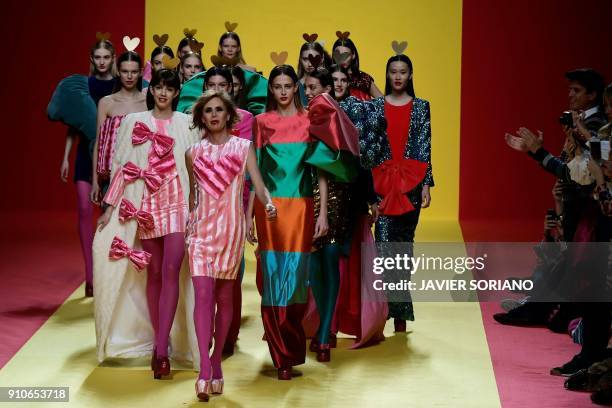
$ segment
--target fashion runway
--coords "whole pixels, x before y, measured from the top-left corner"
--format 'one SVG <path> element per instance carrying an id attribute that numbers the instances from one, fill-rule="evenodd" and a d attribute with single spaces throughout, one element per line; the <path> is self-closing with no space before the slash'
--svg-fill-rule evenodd
<path id="1" fill-rule="evenodd" d="M 387 324 L 386 339 L 381 345 L 355 350 L 348 350 L 352 340 L 340 338 L 330 363 L 318 363 L 310 352 L 306 364 L 296 368 L 304 375 L 289 381 L 278 381 L 265 342 L 261 340 L 263 330 L 260 315 L 260 298 L 256 290 L 253 257 L 249 256 L 243 286 L 244 296 L 242 325 L 236 353 L 223 361 L 226 383 L 225 394 L 211 399 L 210 405 L 228 407 L 310 406 L 351 407 L 372 406 L 404 400 L 413 407 L 454 406 L 451 401 L 469 401 L 472 407 L 496 407 L 500 404 L 479 306 L 475 303 L 420 303 L 415 305 L 416 321 L 408 324 L 408 333 L 394 334 L 392 323 Z M 0 371 L 0 385 L 5 386 L 70 386 L 70 407 L 147 406 L 171 407 L 182 406 L 202 406 L 194 396 L 193 386 L 198 374 L 188 366 L 173 361 L 171 379 L 158 381 L 152 378 L 148 359 L 108 360 L 101 364 L 95 358 L 95 336 L 93 316 L 93 300 L 83 297 L 84 289 L 80 285 L 40 327 L 28 341 L 24 331 L 27 342 L 12 357 Z M 54 238 L 48 246 L 59 250 L 55 269 L 57 286 L 71 288 L 70 271 L 78 257 L 78 248 L 75 235 L 61 226 L 62 217 L 46 215 L 49 232 Z M 447 240 L 461 239 L 458 225 L 426 223 L 418 236 L 425 240 L 444 232 Z M 45 268 L 33 258 L 29 286 L 39 292 L 38 308 L 45 308 L 44 303 L 53 303 L 44 283 L 37 279 L 37 271 Z M 34 320 L 45 321 L 43 316 L 31 317 L 26 312 L 21 319 L 13 319 L 10 325 L 37 326 Z M 2 318 L 11 313 L 9 303 L 17 301 L 6 291 L 2 303 Z M 17 239 L 3 250 L 18 251 L 27 245 L 27 241 Z M 24 231 L 32 226 L 14 225 L 15 235 L 25 237 Z M 19 293 L 20 287 L 15 287 L 12 293 Z M 20 334 L 15 332 L 13 344 Z M 246 249 L 252 255 L 252 246 Z"/>

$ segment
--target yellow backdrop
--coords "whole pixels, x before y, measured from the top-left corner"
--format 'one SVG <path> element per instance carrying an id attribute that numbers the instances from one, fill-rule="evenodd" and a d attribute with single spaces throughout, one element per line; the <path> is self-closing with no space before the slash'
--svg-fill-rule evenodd
<path id="1" fill-rule="evenodd" d="M 384 72 L 386 61 L 393 53 L 390 45 L 393 40 L 408 41 L 407 55 L 413 60 L 416 95 L 430 101 L 432 112 L 432 161 L 436 186 L 432 191 L 432 207 L 421 214 L 421 222 L 429 220 L 457 220 L 458 211 L 460 95 L 461 31 L 461 0 L 434 0 L 425 2 L 412 0 L 383 0 L 367 3 L 344 0 L 313 0 L 301 3 L 281 1 L 249 1 L 153 0 L 146 0 L 145 50 L 149 55 L 154 46 L 152 35 L 168 33 L 170 37 L 169 44 L 174 50 L 183 36 L 183 28 L 197 28 L 196 38 L 205 44 L 203 50 L 205 66 L 210 66 L 210 55 L 216 54 L 219 36 L 225 31 L 224 21 L 238 22 L 236 31 L 241 37 L 243 53 L 247 63 L 256 67 L 267 76 L 273 64 L 269 57 L 270 51 L 289 51 L 288 64 L 296 65 L 303 32 L 318 33 L 328 48 L 334 43 L 336 30 L 349 31 L 358 48 L 362 70 L 373 75 L 380 90 L 384 89 Z"/>

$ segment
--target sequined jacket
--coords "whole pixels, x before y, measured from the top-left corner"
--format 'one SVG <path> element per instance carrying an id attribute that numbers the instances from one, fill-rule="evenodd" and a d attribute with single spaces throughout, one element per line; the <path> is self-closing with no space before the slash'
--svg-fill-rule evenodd
<path id="1" fill-rule="evenodd" d="M 405 148 L 404 157 L 428 163 L 426 174 L 422 184 L 434 187 L 434 181 L 432 173 L 431 158 L 431 132 L 430 109 L 429 102 L 423 99 L 418 98 L 414 98 L 407 144 Z M 384 117 L 384 109 L 385 97 L 378 97 L 372 101 L 382 113 Z M 390 159 L 391 155 L 389 142 L 385 131 L 385 137 L 383 143 L 383 148 Z"/>
<path id="2" fill-rule="evenodd" d="M 361 101 L 353 97 L 349 97 L 339 103 L 360 132 L 360 137 L 359 141 L 362 166 L 367 169 L 371 169 L 381 164 L 385 161 L 391 159 L 391 150 L 386 131 L 386 122 L 384 114 L 384 97 L 379 97 L 369 101 Z M 414 98 L 408 140 L 405 151 L 404 157 L 422 161 L 428 163 L 427 171 L 422 185 L 434 186 L 431 162 L 431 127 L 429 102 L 419 98 Z"/>

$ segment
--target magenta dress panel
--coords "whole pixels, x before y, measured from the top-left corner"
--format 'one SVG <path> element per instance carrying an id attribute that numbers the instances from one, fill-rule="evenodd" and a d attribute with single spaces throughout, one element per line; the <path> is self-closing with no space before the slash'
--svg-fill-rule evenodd
<path id="1" fill-rule="evenodd" d="M 115 148 L 116 135 L 122 120 L 125 115 L 116 115 L 118 116 L 107 117 L 101 126 L 98 143 L 98 157 L 96 170 L 99 175 L 108 178 L 111 172 L 112 159 Z"/>
<path id="2" fill-rule="evenodd" d="M 254 118 L 253 114 L 245 110 L 237 108 L 240 119 L 236 126 L 235 126 L 233 130 L 233 134 L 237 136 L 246 140 L 252 141 L 252 130 L 253 126 Z M 247 177 L 245 179 L 245 184 L 243 192 L 243 201 L 245 212 L 248 206 L 248 202 L 249 198 L 251 181 L 247 173 Z"/>
<path id="3" fill-rule="evenodd" d="M 139 222 L 138 233 L 138 239 L 148 239 L 160 237 L 171 233 L 184 232 L 187 219 L 188 208 L 185 202 L 182 187 L 180 182 L 172 149 L 174 141 L 171 136 L 167 135 L 166 127 L 172 119 L 162 120 L 153 118 L 157 130 L 153 133 L 148 130 L 144 124 L 138 124 L 134 127 L 133 138 L 133 143 L 143 142 L 149 139 L 145 136 L 138 138 L 139 134 L 147 134 L 154 139 L 148 154 L 148 169 L 139 169 L 131 163 L 126 163 L 121 171 L 116 172 L 110 185 L 104 200 L 107 204 L 117 207 L 121 204 L 120 217 L 126 220 L 131 217 L 147 218 L 147 222 Z M 122 198 L 125 184 L 133 181 L 142 177 L 146 185 L 144 191 L 140 209 L 135 213 L 132 208 L 134 204 Z"/>
<path id="4" fill-rule="evenodd" d="M 233 135 L 227 142 L 221 145 L 211 144 L 206 137 L 191 148 L 193 164 L 193 172 L 197 183 L 196 206 L 189 215 L 189 223 L 186 235 L 190 267 L 192 276 L 204 276 L 219 279 L 237 279 L 244 248 L 246 232 L 244 211 L 242 199 L 245 177 L 246 162 L 251 142 Z"/>

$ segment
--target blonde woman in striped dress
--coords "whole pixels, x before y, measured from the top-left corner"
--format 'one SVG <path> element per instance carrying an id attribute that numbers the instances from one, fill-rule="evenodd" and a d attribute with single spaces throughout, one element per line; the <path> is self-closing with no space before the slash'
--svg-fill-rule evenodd
<path id="1" fill-rule="evenodd" d="M 193 110 L 193 126 L 204 131 L 202 140 L 187 151 L 185 157 L 190 179 L 189 219 L 187 230 L 187 248 L 195 295 L 194 320 L 200 355 L 200 373 L 196 385 L 196 394 L 200 400 L 207 401 L 210 394 L 221 394 L 223 390 L 223 376 L 221 368 L 221 357 L 223 348 L 231 323 L 233 311 L 233 287 L 240 268 L 246 234 L 246 229 L 243 202 L 243 189 L 246 169 L 250 174 L 256 195 L 265 206 L 268 218 L 275 218 L 276 210 L 257 167 L 255 152 L 250 141 L 231 135 L 231 129 L 239 117 L 230 97 L 224 92 L 208 91 L 195 104 Z M 214 348 L 211 356 L 208 349 L 214 333 Z"/>

